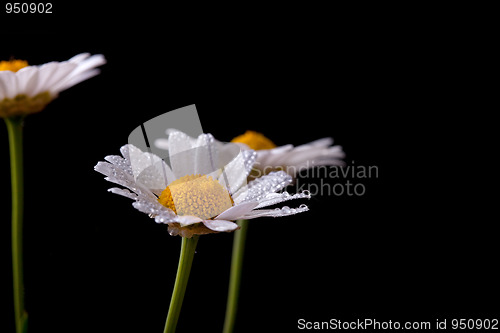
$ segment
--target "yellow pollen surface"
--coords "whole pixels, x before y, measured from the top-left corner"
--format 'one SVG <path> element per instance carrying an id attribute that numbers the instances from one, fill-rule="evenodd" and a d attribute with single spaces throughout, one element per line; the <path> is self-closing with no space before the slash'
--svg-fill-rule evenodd
<path id="1" fill-rule="evenodd" d="M 16 72 L 22 68 L 26 67 L 28 66 L 28 62 L 24 60 L 19 60 L 13 59 L 15 60 L 7 61 L 0 61 L 0 71 L 9 71 Z"/>
<path id="2" fill-rule="evenodd" d="M 159 202 L 166 207 L 171 209 L 178 215 L 189 215 L 196 216 L 202 219 L 209 219 L 216 216 L 232 206 L 233 202 L 231 197 L 227 190 L 216 180 L 211 177 L 204 175 L 187 175 L 176 180 L 167 186 L 158 199 Z"/>
<path id="3" fill-rule="evenodd" d="M 250 148 L 254 150 L 258 150 L 271 149 L 277 146 L 269 139 L 262 134 L 257 132 L 248 130 L 243 134 L 232 139 L 231 142 L 238 143 L 242 143 L 246 144 Z"/>

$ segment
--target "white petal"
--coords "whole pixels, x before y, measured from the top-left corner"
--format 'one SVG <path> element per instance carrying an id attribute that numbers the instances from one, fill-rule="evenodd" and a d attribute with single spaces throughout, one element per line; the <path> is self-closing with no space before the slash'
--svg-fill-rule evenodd
<path id="1" fill-rule="evenodd" d="M 57 85 L 53 87 L 53 90 L 57 92 L 58 93 L 71 87 L 79 83 L 95 76 L 99 74 L 101 70 L 97 69 L 93 69 L 80 74 L 76 76 L 73 76 L 69 77 L 62 81 Z"/>
<path id="2" fill-rule="evenodd" d="M 272 172 L 267 175 L 258 178 L 250 182 L 245 190 L 236 194 L 233 197 L 234 202 L 237 204 L 244 202 L 260 200 L 270 193 L 276 192 L 282 189 L 288 185 L 292 182 L 292 177 L 283 171 L 279 171 L 277 172 Z"/>
<path id="3" fill-rule="evenodd" d="M 169 183 L 169 181 L 174 179 L 169 167 L 164 161 L 160 160 L 153 163 L 153 164 L 146 167 L 136 176 L 136 181 L 144 185 L 154 193 L 158 195 L 166 188 Z"/>
<path id="4" fill-rule="evenodd" d="M 25 94 L 29 96 L 31 96 L 31 92 L 32 88 L 31 87 L 29 92 L 27 86 L 30 82 L 32 77 L 37 71 L 37 67 L 33 66 L 29 66 L 21 69 L 14 74 L 17 76 L 17 91 L 16 95 L 19 94 Z"/>
<path id="5" fill-rule="evenodd" d="M 126 189 L 116 188 L 112 188 L 108 189 L 108 193 L 109 192 L 123 196 L 131 199 L 136 200 L 138 196 L 135 194 L 131 192 Z"/>
<path id="6" fill-rule="evenodd" d="M 0 100 L 3 100 L 5 98 L 11 98 L 15 97 L 18 93 L 17 88 L 17 78 L 14 72 L 10 71 L 0 71 Z"/>
<path id="7" fill-rule="evenodd" d="M 72 69 L 62 75 L 57 75 L 52 82 L 47 82 L 46 84 L 54 94 L 56 94 L 81 82 L 99 74 L 100 70 L 95 68 L 106 63 L 106 61 L 103 55 L 99 54 L 91 56 L 89 53 L 83 53 L 73 57 L 67 61 L 59 63 L 59 67 Z"/>
<path id="8" fill-rule="evenodd" d="M 182 215 L 184 216 L 178 216 L 177 221 L 178 222 L 180 223 L 182 227 L 192 224 L 203 222 L 203 220 L 198 217 L 194 216 L 186 215 Z"/>
<path id="9" fill-rule="evenodd" d="M 215 140 L 211 134 L 201 134 L 197 139 L 195 145 L 192 150 L 194 157 L 195 168 L 194 173 L 197 174 L 208 174 L 218 169 L 224 165 L 221 165 L 215 145 Z"/>
<path id="10" fill-rule="evenodd" d="M 333 144 L 334 140 L 330 137 L 326 137 L 326 138 L 319 139 L 303 145 L 297 146 L 296 149 L 308 148 L 313 147 L 320 147 L 325 148 Z"/>
<path id="11" fill-rule="evenodd" d="M 261 150 L 257 151 L 257 156 L 256 167 L 262 170 L 269 166 L 274 167 L 284 165 L 279 163 L 280 159 L 293 149 L 293 145 L 289 144 L 290 145 L 281 146 L 273 149 L 265 150 Z"/>
<path id="12" fill-rule="evenodd" d="M 222 220 L 204 220 L 203 222 L 206 227 L 212 230 L 220 232 L 237 230 L 238 226 L 236 223 L 230 221 Z"/>
<path id="13" fill-rule="evenodd" d="M 176 222 L 178 217 L 173 211 L 166 207 L 162 205 L 156 200 L 147 198 L 149 199 L 139 199 L 132 203 L 133 207 L 142 212 L 148 214 L 155 216 L 155 221 L 158 223 L 167 223 Z"/>
<path id="14" fill-rule="evenodd" d="M 72 72 L 72 76 L 76 76 L 86 71 L 91 70 L 99 66 L 106 64 L 106 60 L 104 56 L 101 54 L 96 54 L 78 63 L 78 67 Z"/>
<path id="15" fill-rule="evenodd" d="M 247 178 L 253 166 L 256 156 L 255 150 L 239 150 L 239 146 L 232 144 L 231 146 L 237 149 L 238 153 L 235 156 L 234 148 L 232 152 L 226 149 L 218 154 L 225 160 L 225 156 L 233 158 L 223 167 L 223 171 L 218 179 L 223 186 L 228 190 L 230 194 L 234 194 L 247 183 Z M 222 163 L 226 163 L 226 161 L 221 161 Z"/>
<path id="16" fill-rule="evenodd" d="M 280 208 L 273 209 L 255 210 L 245 215 L 242 219 L 252 219 L 260 217 L 280 217 L 292 215 L 308 211 L 308 207 L 306 205 L 302 205 L 297 208 L 291 208 L 287 206 Z"/>
<path id="17" fill-rule="evenodd" d="M 33 88 L 33 95 L 49 90 L 49 88 L 46 82 L 49 81 L 52 75 L 57 69 L 59 63 L 55 62 L 50 62 L 36 67 L 38 67 L 38 80 L 36 85 L 37 86 Z"/>
<path id="18" fill-rule="evenodd" d="M 70 62 L 75 63 L 77 64 L 88 58 L 90 55 L 90 53 L 81 53 L 79 54 L 74 56 L 67 61 Z"/>
<path id="19" fill-rule="evenodd" d="M 191 144 L 191 138 L 183 132 L 174 132 L 169 135 L 168 139 L 168 147 L 169 159 L 172 170 L 176 178 L 179 178 L 191 174 L 195 174 L 195 170 L 194 155 L 191 150 L 193 148 Z"/>
<path id="20" fill-rule="evenodd" d="M 57 95 L 59 91 L 58 86 L 67 79 L 70 73 L 78 66 L 72 63 L 65 62 L 63 63 L 58 63 L 54 70 L 53 70 L 51 74 L 46 80 L 44 84 L 50 91 Z"/>
<path id="21" fill-rule="evenodd" d="M 292 195 L 285 191 L 286 192 L 280 193 L 273 193 L 269 194 L 264 198 L 260 200 L 258 206 L 256 206 L 256 208 L 260 208 L 270 206 L 279 203 L 291 200 L 300 199 L 310 199 L 311 195 L 309 191 L 306 190 L 301 193 L 297 193 Z"/>
<path id="22" fill-rule="evenodd" d="M 160 149 L 168 150 L 168 140 L 163 138 L 158 138 L 160 139 L 156 139 L 154 143 L 155 146 Z"/>
<path id="23" fill-rule="evenodd" d="M 248 202 L 237 205 L 230 208 L 220 214 L 215 218 L 217 219 L 228 220 L 236 220 L 240 218 L 242 216 L 246 214 L 256 207 L 259 203 L 255 201 L 256 202 Z"/>

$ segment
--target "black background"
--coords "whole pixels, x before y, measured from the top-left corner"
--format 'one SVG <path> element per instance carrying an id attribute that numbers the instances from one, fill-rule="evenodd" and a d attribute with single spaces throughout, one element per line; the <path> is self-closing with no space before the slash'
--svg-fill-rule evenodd
<path id="1" fill-rule="evenodd" d="M 177 266 L 181 238 L 168 236 L 166 225 L 159 225 L 132 207 L 130 200 L 106 192 L 112 185 L 92 168 L 107 155 L 117 154 L 131 131 L 141 123 L 173 109 L 196 103 L 204 131 L 225 142 L 251 128 L 264 133 L 278 145 L 291 143 L 297 145 L 330 135 L 345 149 L 348 165 L 378 166 L 378 178 L 353 180 L 366 186 L 364 196 L 316 196 L 307 202 L 311 211 L 293 217 L 252 219 L 249 230 L 237 326 L 237 332 L 273 331 L 296 332 L 298 319 L 316 321 L 365 319 L 434 321 L 446 318 L 498 318 L 498 248 L 493 219 L 485 213 L 487 193 L 478 187 L 489 181 L 478 161 L 486 161 L 474 140 L 493 133 L 482 127 L 470 90 L 464 94 L 460 83 L 470 73 L 464 52 L 479 45 L 465 18 L 449 23 L 450 13 L 412 17 L 405 9 L 398 14 L 374 15 L 369 8 L 313 10 L 282 8 L 272 14 L 266 9 L 254 14 L 246 7 L 227 14 L 194 16 L 191 11 L 146 3 L 112 8 L 89 2 L 76 6 L 54 3 L 53 15 L 1 15 L 3 37 L 0 59 L 23 58 L 34 64 L 65 60 L 80 52 L 103 53 L 108 61 L 100 75 L 61 93 L 43 112 L 26 118 L 24 135 L 25 181 L 25 285 L 31 332 L 161 332 L 166 317 Z M 178 326 L 178 332 L 221 332 L 224 316 L 232 241 L 232 233 L 201 236 Z M 6 127 L 0 126 L 1 263 L 2 271 L 1 298 L 3 308 L 0 331 L 13 332 L 10 248 L 10 184 Z M 327 184 L 345 183 L 346 179 L 332 179 Z M 310 181 L 321 186 L 319 178 Z"/>

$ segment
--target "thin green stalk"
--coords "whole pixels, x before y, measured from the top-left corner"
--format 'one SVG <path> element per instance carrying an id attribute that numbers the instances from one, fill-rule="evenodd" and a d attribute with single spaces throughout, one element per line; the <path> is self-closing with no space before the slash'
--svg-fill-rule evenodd
<path id="1" fill-rule="evenodd" d="M 24 307 L 23 259 L 23 200 L 23 160 L 22 135 L 23 117 L 5 118 L 8 131 L 10 153 L 11 173 L 12 201 L 12 254 L 13 276 L 14 306 L 16 333 L 25 333 L 27 329 L 28 315 Z"/>
<path id="2" fill-rule="evenodd" d="M 173 333 L 175 332 L 183 301 L 187 285 L 192 264 L 199 236 L 196 235 L 191 238 L 182 238 L 181 250 L 178 267 L 176 278 L 170 304 L 169 310 L 165 324 L 164 333 Z"/>
<path id="3" fill-rule="evenodd" d="M 248 220 L 238 220 L 237 223 L 241 228 L 234 233 L 230 277 L 225 319 L 223 333 L 233 333 L 236 318 L 241 278 L 245 243 L 248 226 Z"/>

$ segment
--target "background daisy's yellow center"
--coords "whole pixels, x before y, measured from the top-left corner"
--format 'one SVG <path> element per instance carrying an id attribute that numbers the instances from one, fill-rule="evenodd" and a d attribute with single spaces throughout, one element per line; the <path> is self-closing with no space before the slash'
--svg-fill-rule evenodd
<path id="1" fill-rule="evenodd" d="M 257 132 L 248 130 L 243 134 L 232 139 L 231 142 L 242 143 L 246 144 L 250 148 L 254 150 L 258 150 L 271 149 L 277 146 L 269 139 L 262 134 Z"/>
<path id="2" fill-rule="evenodd" d="M 161 194 L 158 200 L 164 206 L 173 210 L 178 215 L 189 215 L 196 216 L 202 219 L 209 219 L 214 217 L 221 213 L 233 205 L 232 199 L 227 191 L 218 181 L 204 175 L 187 175 L 176 180 L 171 183 L 167 187 Z"/>
<path id="3" fill-rule="evenodd" d="M 22 68 L 26 67 L 28 66 L 28 62 L 24 60 L 19 60 L 13 59 L 15 60 L 7 61 L 0 61 L 0 71 L 5 71 L 10 70 L 8 71 L 16 72 Z"/>

